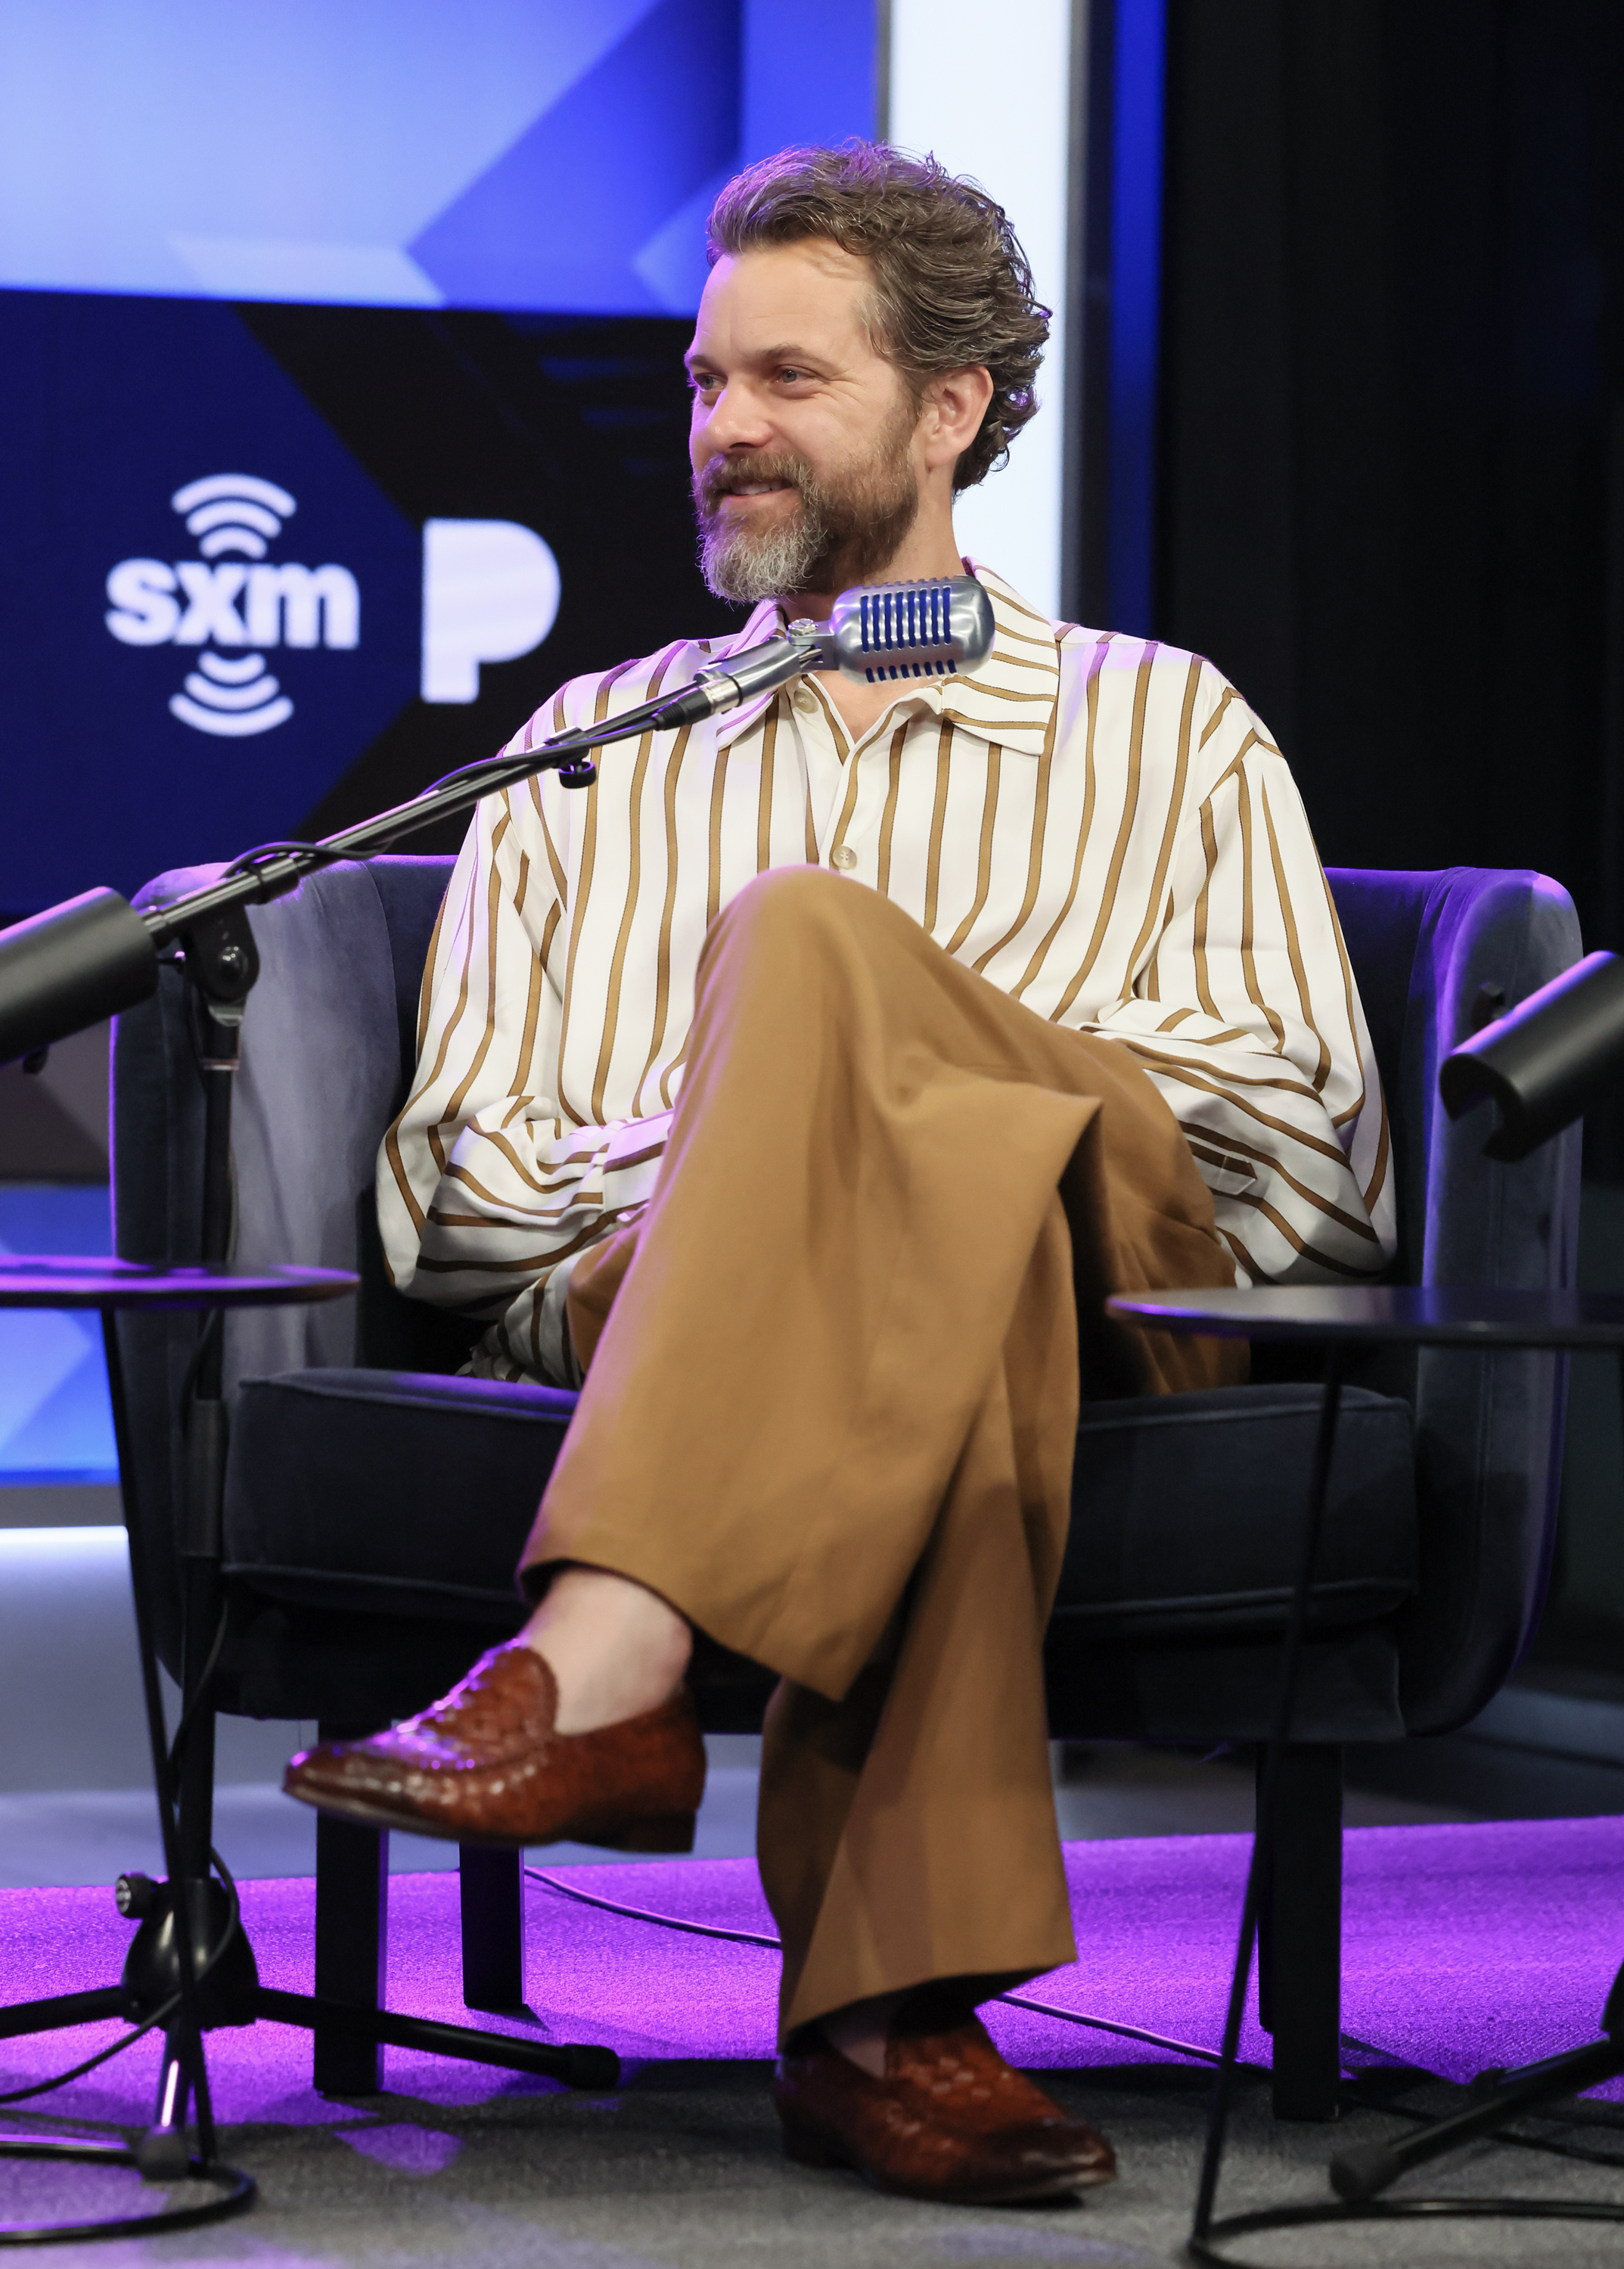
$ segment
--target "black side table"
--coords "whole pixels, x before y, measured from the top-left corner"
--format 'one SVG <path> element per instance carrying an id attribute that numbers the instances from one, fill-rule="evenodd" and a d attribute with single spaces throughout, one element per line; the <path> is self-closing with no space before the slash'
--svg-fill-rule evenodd
<path id="1" fill-rule="evenodd" d="M 84 2223 L 0 2225 L 0 2243 L 140 2235 L 194 2226 L 243 2210 L 257 2194 L 252 2178 L 218 2161 L 203 2049 L 203 1977 L 241 1941 L 234 1890 L 225 1877 L 224 1931 L 198 1963 L 193 1946 L 196 1927 L 208 1925 L 212 1885 L 188 1883 L 182 1872 L 169 1751 L 153 1641 L 151 1541 L 139 1516 L 123 1373 L 114 1319 L 120 1310 L 218 1312 L 234 1308 L 312 1304 L 355 1290 L 358 1279 L 346 1271 L 290 1267 L 252 1271 L 226 1266 L 155 1267 L 114 1259 L 7 1255 L 0 1264 L 0 1308 L 96 1309 L 101 1317 L 131 1570 L 132 1591 L 155 1792 L 169 1888 L 150 1886 L 139 1896 L 147 1906 L 121 1984 L 0 2009 L 0 2038 L 52 2029 L 116 2015 L 137 2018 L 137 2030 L 75 2070 L 86 2070 L 147 2030 L 164 2027 L 165 2046 L 156 2125 L 137 2149 L 79 2140 L 0 2140 L 0 2154 L 139 2168 L 151 2180 L 196 2179 L 212 2185 L 214 2195 L 146 2214 Z M 185 2140 L 188 2094 L 196 2101 L 198 2150 L 193 2154 Z M 57 2081 L 12 2091 L 4 2103 L 46 2093 Z M 192 1912 L 193 1927 L 176 1927 L 176 1903 Z"/>
<path id="2" fill-rule="evenodd" d="M 1214 2221 L 1231 2083 L 1258 1923 L 1262 1852 L 1268 1847 L 1281 1755 L 1288 1741 L 1321 1533 L 1345 1368 L 1348 1352 L 1370 1345 L 1405 1343 L 1479 1350 L 1539 1347 L 1568 1349 L 1624 1349 L 1624 1294 L 1423 1286 L 1261 1287 L 1112 1297 L 1106 1309 L 1120 1320 L 1184 1334 L 1318 1345 L 1326 1351 L 1324 1391 L 1281 1667 L 1281 1688 L 1266 1762 L 1219 2066 L 1214 2079 L 1200 2186 L 1188 2251 L 1201 2261 L 1234 2262 L 1214 2242 L 1267 2229 L 1361 2220 L 1401 2221 L 1454 2215 L 1624 2221 L 1624 2206 L 1584 2200 L 1425 2199 L 1384 2202 L 1376 2194 L 1407 2169 L 1501 2125 L 1520 2110 L 1624 2073 L 1624 1968 L 1607 1995 L 1599 2041 L 1520 2073 L 1503 2074 L 1467 2110 L 1391 2144 L 1355 2147 L 1332 2158 L 1330 2177 L 1341 2203 L 1267 2209 Z"/>

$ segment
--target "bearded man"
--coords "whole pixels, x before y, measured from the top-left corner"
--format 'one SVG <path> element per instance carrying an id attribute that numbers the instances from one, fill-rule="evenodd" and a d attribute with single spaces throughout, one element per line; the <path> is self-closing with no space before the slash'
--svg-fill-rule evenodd
<path id="1" fill-rule="evenodd" d="M 684 642 L 565 687 L 512 746 L 638 705 L 865 580 L 978 574 L 998 625 L 986 661 L 956 677 L 876 686 L 816 676 L 711 721 L 608 753 L 584 798 L 545 775 L 480 806 L 450 886 L 424 975 L 417 1078 L 379 1162 L 382 1233 L 399 1289 L 488 1319 L 472 1368 L 582 1388 L 520 1571 L 535 1613 L 441 1703 L 390 1733 L 294 1760 L 291 1792 L 336 1814 L 476 1843 L 583 1837 L 632 1850 L 688 1848 L 705 1762 L 685 1675 L 696 1632 L 779 1674 L 764 1735 L 757 1856 L 784 1946 L 777 2099 L 792 2156 L 854 2166 L 886 2189 L 973 2202 L 1036 2198 L 1110 2179 L 1110 2147 L 1002 2061 L 972 2013 L 991 1994 L 1075 1958 L 1048 1769 L 1040 1646 L 1065 1541 L 1079 1396 L 1214 1386 L 1237 1376 L 1229 1345 L 1138 1334 L 1103 1316 L 1110 1290 L 1345 1277 L 1380 1268 L 1394 1241 L 1384 1118 L 1369 1044 L 1325 883 L 1288 770 L 1246 704 L 1198 656 L 1047 620 L 956 549 L 951 508 L 1028 420 L 1047 321 L 1003 211 L 977 187 L 880 145 L 784 152 L 724 188 L 710 218 L 711 270 L 690 351 L 693 491 L 710 588 L 755 610 L 732 642 Z"/>

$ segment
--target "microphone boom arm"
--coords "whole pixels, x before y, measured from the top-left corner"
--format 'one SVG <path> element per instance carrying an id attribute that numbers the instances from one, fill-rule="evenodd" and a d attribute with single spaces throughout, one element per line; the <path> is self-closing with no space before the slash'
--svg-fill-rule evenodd
<path id="1" fill-rule="evenodd" d="M 55 1042 L 139 1003 L 156 991 L 160 949 L 181 937 L 196 943 L 230 927 L 225 950 L 251 982 L 252 941 L 239 928 L 247 905 L 267 903 L 294 890 L 306 875 L 340 860 L 372 856 L 440 818 L 454 817 L 493 793 L 544 770 L 559 770 L 570 787 L 587 787 L 595 776 L 586 752 L 652 728 L 664 700 L 654 700 L 593 727 L 555 736 L 544 744 L 454 772 L 409 801 L 311 844 L 275 845 L 247 854 L 217 881 L 164 904 L 138 910 L 110 889 L 91 891 L 0 932 L 0 1063 L 36 1057 Z"/>
<path id="2" fill-rule="evenodd" d="M 54 1041 L 139 1002 L 157 989 L 159 950 L 177 939 L 186 939 L 204 988 L 220 1001 L 252 984 L 256 959 L 242 909 L 288 894 L 306 875 L 340 860 L 362 859 L 389 849 L 397 840 L 543 771 L 557 770 L 568 787 L 589 787 L 596 775 L 587 752 L 648 730 L 669 730 L 729 711 L 809 670 L 835 669 L 869 683 L 937 676 L 978 664 L 991 649 L 996 625 L 986 594 L 973 577 L 855 587 L 838 595 L 827 624 L 797 619 L 785 634 L 700 670 L 690 685 L 595 725 L 556 735 L 535 747 L 455 770 L 406 802 L 313 843 L 270 843 L 242 854 L 214 883 L 138 912 L 110 889 L 88 892 L 0 933 L 0 1063 L 36 1054 Z"/>

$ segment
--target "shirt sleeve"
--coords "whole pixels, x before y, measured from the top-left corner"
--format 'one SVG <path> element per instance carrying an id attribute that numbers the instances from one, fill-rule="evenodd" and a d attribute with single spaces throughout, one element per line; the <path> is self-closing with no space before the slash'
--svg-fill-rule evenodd
<path id="1" fill-rule="evenodd" d="M 1243 701 L 1211 673 L 1199 772 L 1176 846 L 1159 938 L 1121 1001 L 1095 1027 L 1130 1047 L 1179 1120 L 1214 1199 L 1218 1230 L 1235 1258 L 1238 1282 L 1331 1282 L 1367 1277 L 1384 1268 L 1397 1248 L 1391 1150 L 1379 1075 L 1339 921 L 1295 783 L 1281 755 Z"/>
<path id="2" fill-rule="evenodd" d="M 380 1235 L 392 1282 L 402 1293 L 483 1319 L 493 1327 L 484 1346 L 495 1364 L 578 1384 L 562 1297 L 574 1260 L 642 1208 L 652 1193 L 672 1114 L 582 1125 L 565 1116 L 554 1093 L 565 940 L 565 876 L 546 831 L 541 799 L 524 786 L 480 802 L 456 863 L 430 947 L 418 1015 L 418 1064 L 408 1100 L 380 1146 L 377 1180 Z"/>

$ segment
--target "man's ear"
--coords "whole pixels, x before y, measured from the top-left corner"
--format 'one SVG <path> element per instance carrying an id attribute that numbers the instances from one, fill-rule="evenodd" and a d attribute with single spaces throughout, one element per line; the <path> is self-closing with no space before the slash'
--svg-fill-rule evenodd
<path id="1" fill-rule="evenodd" d="M 993 392 L 993 381 L 985 366 L 977 366 L 938 374 L 926 384 L 921 404 L 921 431 L 926 469 L 954 463 L 977 436 Z"/>

